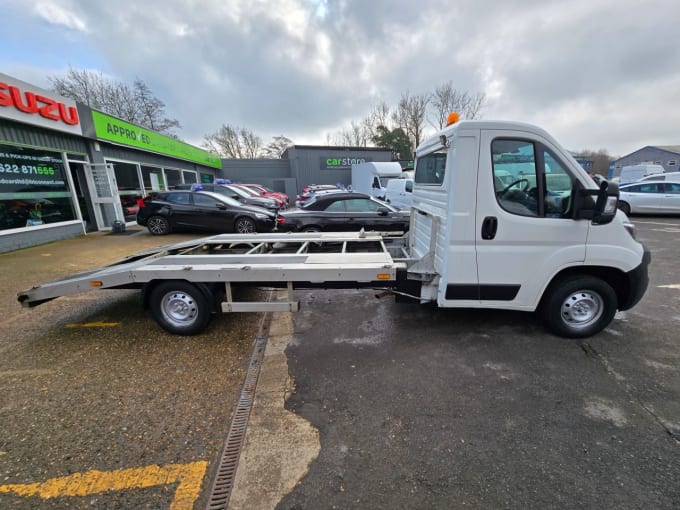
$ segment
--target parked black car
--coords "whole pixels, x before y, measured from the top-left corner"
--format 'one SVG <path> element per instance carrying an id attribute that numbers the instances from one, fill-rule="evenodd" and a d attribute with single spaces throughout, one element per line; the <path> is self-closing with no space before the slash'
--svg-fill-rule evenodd
<path id="1" fill-rule="evenodd" d="M 361 193 L 347 192 L 334 192 L 316 195 L 304 206 L 296 209 L 280 212 L 277 220 L 278 230 L 301 231 L 357 231 L 361 229 L 381 231 L 408 231 L 410 220 L 410 210 L 401 211 L 383 202 Z"/>
<path id="2" fill-rule="evenodd" d="M 141 202 L 137 217 L 137 223 L 148 228 L 151 234 L 158 235 L 167 234 L 174 230 L 186 230 L 246 233 L 257 232 L 270 232 L 275 224 L 276 214 L 259 207 L 244 205 L 226 196 L 213 192 L 195 191 L 168 191 L 145 197 Z"/>
<path id="3" fill-rule="evenodd" d="M 275 199 L 253 195 L 237 186 L 226 184 L 211 184 L 196 183 L 192 184 L 182 184 L 174 186 L 174 189 L 179 190 L 208 191 L 217 193 L 234 199 L 243 204 L 261 207 L 275 213 L 279 210 L 279 202 Z"/>

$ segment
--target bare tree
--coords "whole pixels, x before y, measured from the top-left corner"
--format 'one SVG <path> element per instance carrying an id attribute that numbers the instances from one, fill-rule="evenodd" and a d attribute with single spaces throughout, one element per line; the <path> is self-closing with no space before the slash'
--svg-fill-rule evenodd
<path id="1" fill-rule="evenodd" d="M 393 119 L 396 124 L 406 132 L 413 143 L 413 147 L 418 147 L 423 136 L 425 118 L 427 111 L 427 107 L 430 101 L 431 94 L 417 94 L 411 95 L 408 91 L 402 94 L 396 110 L 393 114 Z"/>
<path id="2" fill-rule="evenodd" d="M 263 149 L 261 155 L 266 158 L 277 159 L 281 158 L 281 157 L 288 147 L 294 145 L 293 141 L 286 137 L 282 135 L 273 137 L 271 142 Z"/>
<path id="3" fill-rule="evenodd" d="M 356 122 L 352 120 L 349 128 L 343 129 L 338 133 L 327 135 L 327 142 L 337 145 L 352 147 L 366 147 L 371 139 L 371 135 L 365 121 Z"/>
<path id="4" fill-rule="evenodd" d="M 452 82 L 450 81 L 436 88 L 432 95 L 431 101 L 431 105 L 433 112 L 430 122 L 435 128 L 442 129 L 446 124 L 448 114 L 452 112 L 456 112 L 460 115 L 461 119 L 477 119 L 484 105 L 485 97 L 485 93 L 477 93 L 473 95 L 467 92 L 462 92 L 454 89 Z"/>
<path id="5" fill-rule="evenodd" d="M 123 82 L 108 78 L 101 73 L 70 68 L 66 75 L 62 77 L 48 77 L 54 91 L 61 95 L 85 104 L 93 108 L 157 132 L 176 137 L 172 130 L 180 127 L 179 121 L 167 117 L 165 111 L 165 104 L 153 95 L 149 87 L 140 79 L 136 79 L 131 87 Z"/>
<path id="6" fill-rule="evenodd" d="M 599 149 L 598 151 L 588 150 L 582 150 L 576 154 L 577 159 L 580 159 L 592 162 L 592 172 L 606 177 L 608 175 L 610 163 L 619 157 L 610 155 L 606 149 Z"/>
<path id="7" fill-rule="evenodd" d="M 223 124 L 217 132 L 210 134 L 204 136 L 204 142 L 202 146 L 208 150 L 224 158 L 245 159 L 253 159 L 258 157 L 262 150 L 262 139 L 247 128 Z"/>

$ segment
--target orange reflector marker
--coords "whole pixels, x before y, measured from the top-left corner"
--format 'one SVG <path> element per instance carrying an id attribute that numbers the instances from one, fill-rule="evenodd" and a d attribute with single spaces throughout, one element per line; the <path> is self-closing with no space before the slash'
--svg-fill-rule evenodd
<path id="1" fill-rule="evenodd" d="M 103 282 L 99 281 L 90 281 L 90 286 L 95 287 L 99 287 L 103 286 Z"/>
<path id="2" fill-rule="evenodd" d="M 386 274 L 383 273 L 379 274 L 377 276 L 378 281 L 379 280 L 389 280 L 390 278 L 390 274 Z"/>

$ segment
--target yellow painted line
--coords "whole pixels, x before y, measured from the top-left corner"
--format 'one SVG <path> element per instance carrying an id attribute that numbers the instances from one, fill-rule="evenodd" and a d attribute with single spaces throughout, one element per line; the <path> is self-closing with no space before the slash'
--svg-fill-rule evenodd
<path id="1" fill-rule="evenodd" d="M 44 482 L 24 484 L 16 484 L 0 485 L 0 493 L 13 493 L 23 497 L 38 496 L 44 499 L 56 497 L 70 497 L 83 496 L 110 491 L 117 491 L 173 484 L 179 482 L 172 501 L 168 510 L 191 510 L 200 493 L 200 489 L 207 465 L 207 461 L 199 461 L 188 464 L 171 464 L 164 466 L 153 465 L 144 467 L 123 469 L 105 472 L 96 470 L 50 479 Z"/>
<path id="2" fill-rule="evenodd" d="M 669 284 L 667 285 L 662 285 L 656 286 L 659 288 L 665 288 L 680 289 L 680 284 Z"/>
<path id="3" fill-rule="evenodd" d="M 80 328 L 78 327 L 87 328 L 93 328 L 112 327 L 116 327 L 121 323 L 115 322 L 92 322 L 90 323 L 86 323 L 78 324 L 74 323 L 66 325 L 66 328 Z"/>

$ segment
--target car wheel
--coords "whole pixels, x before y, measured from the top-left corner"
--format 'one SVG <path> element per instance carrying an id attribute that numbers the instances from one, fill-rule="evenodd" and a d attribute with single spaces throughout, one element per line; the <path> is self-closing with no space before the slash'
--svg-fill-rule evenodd
<path id="1" fill-rule="evenodd" d="M 234 228 L 235 232 L 243 234 L 248 233 L 252 233 L 256 232 L 256 227 L 255 223 L 251 218 L 245 217 L 239 217 L 235 222 Z"/>
<path id="2" fill-rule="evenodd" d="M 604 329 L 612 320 L 616 312 L 618 302 L 616 293 L 608 283 L 599 278 L 585 275 L 577 275 L 558 279 L 552 283 L 543 298 L 539 311 L 548 329 L 558 336 L 570 338 L 582 338 L 594 335 Z"/>
<path id="3" fill-rule="evenodd" d="M 185 281 L 166 281 L 157 285 L 151 292 L 149 302 L 152 316 L 163 329 L 173 334 L 182 335 L 193 335 L 199 333 L 205 329 L 211 318 L 211 313 L 209 301 L 205 295 L 197 286 Z"/>
<path id="4" fill-rule="evenodd" d="M 170 225 L 168 220 L 162 216 L 151 216 L 147 221 L 147 227 L 150 233 L 154 235 L 164 235 L 169 234 L 171 230 Z"/>
<path id="5" fill-rule="evenodd" d="M 317 226 L 306 226 L 300 231 L 305 232 L 321 232 L 321 228 Z"/>
<path id="6" fill-rule="evenodd" d="M 618 208 L 628 216 L 630 216 L 631 212 L 630 206 L 628 203 L 624 202 L 619 202 L 618 204 Z"/>

